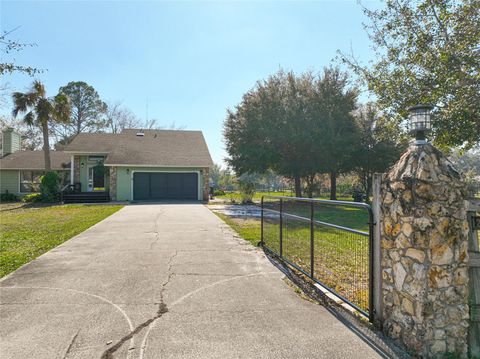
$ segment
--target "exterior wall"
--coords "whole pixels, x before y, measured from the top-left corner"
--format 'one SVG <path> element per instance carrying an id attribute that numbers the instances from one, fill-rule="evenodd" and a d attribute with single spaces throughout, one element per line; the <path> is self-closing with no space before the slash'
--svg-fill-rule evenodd
<path id="1" fill-rule="evenodd" d="M 117 167 L 110 167 L 109 170 L 109 194 L 110 198 L 113 202 L 117 200 Z"/>
<path id="2" fill-rule="evenodd" d="M 88 165 L 87 167 L 88 161 L 88 156 L 79 156 L 80 164 L 80 173 L 79 180 L 81 184 L 81 188 L 82 192 L 86 192 L 88 189 Z M 83 162 L 83 167 L 82 165 Z"/>
<path id="3" fill-rule="evenodd" d="M 21 149 L 21 137 L 18 133 L 14 132 L 12 128 L 6 128 L 2 133 L 2 156 L 11 153 L 18 151 Z"/>
<path id="4" fill-rule="evenodd" d="M 0 193 L 4 193 L 7 191 L 16 195 L 19 195 L 19 171 L 17 170 L 0 170 Z"/>
<path id="5" fill-rule="evenodd" d="M 74 183 L 76 183 L 80 182 L 80 156 L 74 156 Z"/>
<path id="6" fill-rule="evenodd" d="M 208 202 L 210 197 L 210 192 L 209 173 L 209 168 L 204 168 L 202 171 L 203 187 L 202 185 L 203 193 L 203 201 L 204 201 Z"/>
<path id="7" fill-rule="evenodd" d="M 116 200 L 121 201 L 128 201 L 133 200 L 132 188 L 133 180 L 133 173 L 136 172 L 198 172 L 199 174 L 199 189 L 198 187 L 199 200 L 203 200 L 204 189 L 205 183 L 202 173 L 203 168 L 193 168 L 171 167 L 116 167 L 117 186 L 116 191 Z M 208 187 L 208 181 L 207 184 Z"/>

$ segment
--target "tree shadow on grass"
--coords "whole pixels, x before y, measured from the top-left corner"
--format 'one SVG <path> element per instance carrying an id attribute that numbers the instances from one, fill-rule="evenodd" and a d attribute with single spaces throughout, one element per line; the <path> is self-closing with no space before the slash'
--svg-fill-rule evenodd
<path id="1" fill-rule="evenodd" d="M 62 204 L 60 203 L 36 203 L 14 202 L 2 202 L 0 208 L 0 212 L 6 212 L 21 209 L 28 209 L 43 208 L 57 206 Z"/>

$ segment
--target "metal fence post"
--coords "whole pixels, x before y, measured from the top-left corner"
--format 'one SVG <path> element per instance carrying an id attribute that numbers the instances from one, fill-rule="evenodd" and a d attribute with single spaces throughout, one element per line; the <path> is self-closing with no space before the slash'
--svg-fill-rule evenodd
<path id="1" fill-rule="evenodd" d="M 314 278 L 314 204 L 315 203 L 311 202 L 310 215 L 310 270 L 311 278 Z"/>
<path id="2" fill-rule="evenodd" d="M 261 200 L 261 239 L 260 243 L 263 248 L 264 244 L 264 198 L 262 195 Z"/>
<path id="3" fill-rule="evenodd" d="M 372 307 L 371 311 L 373 314 L 373 321 L 377 327 L 381 328 L 383 320 L 383 307 L 381 261 L 381 235 L 380 231 L 381 223 L 380 213 L 381 197 L 381 190 L 382 174 L 376 172 L 373 176 L 373 189 L 372 193 L 373 195 L 372 208 L 375 226 L 370 228 L 370 232 L 372 233 L 370 241 L 373 242 L 371 246 L 372 256 L 371 261 L 374 261 L 370 264 L 371 280 L 373 283 L 373 292 L 369 294 L 372 298 Z"/>
<path id="4" fill-rule="evenodd" d="M 283 257 L 283 201 L 284 200 L 280 199 L 280 221 L 280 247 L 279 249 L 280 257 Z"/>

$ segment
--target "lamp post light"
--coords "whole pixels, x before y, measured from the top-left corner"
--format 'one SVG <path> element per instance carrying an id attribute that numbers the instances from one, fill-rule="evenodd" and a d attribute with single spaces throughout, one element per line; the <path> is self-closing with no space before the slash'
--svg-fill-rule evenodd
<path id="1" fill-rule="evenodd" d="M 423 145 L 427 143 L 426 138 L 426 133 L 432 129 L 431 122 L 431 110 L 435 107 L 429 104 L 419 104 L 408 109 L 409 113 L 410 133 L 415 135 L 415 145 Z"/>

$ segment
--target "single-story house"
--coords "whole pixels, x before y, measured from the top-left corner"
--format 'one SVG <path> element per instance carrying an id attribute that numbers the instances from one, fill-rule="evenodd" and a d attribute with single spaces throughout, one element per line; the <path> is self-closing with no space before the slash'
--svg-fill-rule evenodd
<path id="1" fill-rule="evenodd" d="M 201 131 L 157 130 L 125 129 L 120 134 L 102 133 L 81 133 L 62 151 L 51 151 L 52 169 L 61 172 L 65 184 L 74 185 L 81 193 L 102 193 L 108 196 L 110 200 L 125 201 L 173 199 L 201 200 L 209 201 L 209 169 L 213 163 L 203 135 Z M 38 191 L 39 180 L 44 168 L 43 151 L 20 151 L 20 136 L 8 127 L 2 133 L 2 156 L 0 160 L 0 193 L 7 191 L 19 195 Z"/>

